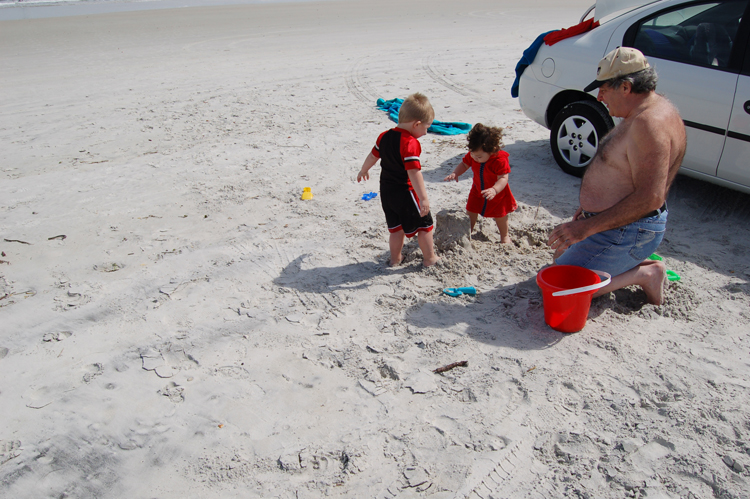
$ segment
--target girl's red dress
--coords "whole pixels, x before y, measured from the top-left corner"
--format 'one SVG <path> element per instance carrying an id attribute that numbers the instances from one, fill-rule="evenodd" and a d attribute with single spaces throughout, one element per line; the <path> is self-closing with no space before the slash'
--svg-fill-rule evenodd
<path id="1" fill-rule="evenodd" d="M 473 174 L 473 182 L 466 206 L 467 211 L 480 214 L 484 217 L 493 218 L 501 218 L 517 209 L 517 203 L 508 185 L 491 200 L 486 200 L 480 192 L 493 186 L 499 177 L 510 172 L 510 167 L 508 159 L 509 154 L 501 150 L 490 156 L 486 163 L 480 164 L 472 158 L 470 153 L 466 154 L 462 161 L 471 167 Z"/>

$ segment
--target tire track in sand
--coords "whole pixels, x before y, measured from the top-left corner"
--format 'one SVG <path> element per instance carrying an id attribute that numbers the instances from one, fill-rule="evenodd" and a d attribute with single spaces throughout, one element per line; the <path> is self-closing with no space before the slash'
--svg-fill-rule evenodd
<path id="1" fill-rule="evenodd" d="M 428 56 L 422 60 L 422 67 L 426 74 L 435 81 L 448 89 L 466 97 L 470 97 L 496 108 L 501 108 L 501 105 L 493 100 L 486 97 L 481 93 L 466 86 L 458 82 L 453 81 L 447 77 L 444 71 L 440 70 L 434 62 L 435 56 Z"/>
<path id="2" fill-rule="evenodd" d="M 367 56 L 358 60 L 346 76 L 346 85 L 350 92 L 361 101 L 370 104 L 375 103 L 380 96 L 377 93 L 364 79 L 362 68 L 369 57 Z"/>

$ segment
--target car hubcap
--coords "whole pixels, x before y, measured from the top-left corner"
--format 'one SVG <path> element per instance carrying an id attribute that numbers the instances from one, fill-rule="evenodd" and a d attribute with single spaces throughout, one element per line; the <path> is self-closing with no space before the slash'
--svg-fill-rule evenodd
<path id="1" fill-rule="evenodd" d="M 564 121 L 559 129 L 557 139 L 557 147 L 563 158 L 573 167 L 585 167 L 591 162 L 598 148 L 598 137 L 595 129 L 591 122 L 580 116 L 571 116 Z"/>

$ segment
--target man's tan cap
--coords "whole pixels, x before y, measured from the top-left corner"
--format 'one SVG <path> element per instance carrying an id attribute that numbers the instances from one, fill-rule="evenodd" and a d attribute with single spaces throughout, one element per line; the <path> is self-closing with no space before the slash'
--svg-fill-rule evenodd
<path id="1" fill-rule="evenodd" d="M 639 50 L 629 47 L 619 47 L 609 53 L 599 62 L 596 80 L 584 88 L 584 92 L 589 92 L 601 86 L 610 79 L 617 77 L 634 73 L 650 67 L 646 57 Z"/>

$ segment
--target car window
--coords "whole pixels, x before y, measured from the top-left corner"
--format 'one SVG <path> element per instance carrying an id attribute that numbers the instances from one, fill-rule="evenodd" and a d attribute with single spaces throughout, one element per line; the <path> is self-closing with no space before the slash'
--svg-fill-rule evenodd
<path id="1" fill-rule="evenodd" d="M 700 66 L 723 68 L 728 68 L 734 43 L 741 20 L 747 5 L 747 0 L 720 2 L 692 3 L 688 6 L 660 12 L 641 21 L 637 26 L 632 46 L 642 51 L 645 55 Z"/>

